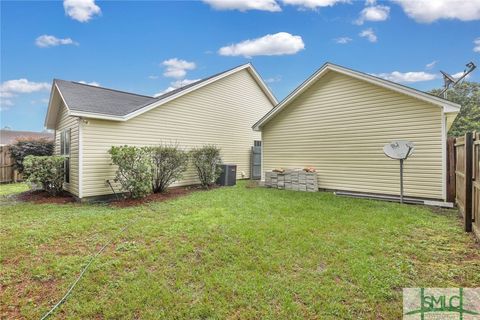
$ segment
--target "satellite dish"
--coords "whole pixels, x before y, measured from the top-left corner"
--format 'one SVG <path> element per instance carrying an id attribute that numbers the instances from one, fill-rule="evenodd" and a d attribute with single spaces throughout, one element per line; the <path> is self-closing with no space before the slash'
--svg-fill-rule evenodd
<path id="1" fill-rule="evenodd" d="M 400 203 L 403 203 L 403 196 L 404 192 L 403 187 L 403 162 L 413 153 L 414 149 L 414 145 L 411 141 L 398 140 L 385 145 L 383 149 L 385 155 L 390 158 L 396 160 L 400 160 Z"/>
<path id="2" fill-rule="evenodd" d="M 451 84 L 449 83 L 455 83 L 456 81 L 456 79 L 454 77 L 443 71 L 440 71 L 442 74 L 444 78 L 445 83 Z"/>
<path id="3" fill-rule="evenodd" d="M 414 145 L 412 142 L 408 141 L 398 140 L 400 141 L 394 141 L 390 143 L 385 145 L 383 149 L 385 155 L 392 159 L 397 160 L 404 160 L 406 159 L 413 153 L 414 149 Z"/>

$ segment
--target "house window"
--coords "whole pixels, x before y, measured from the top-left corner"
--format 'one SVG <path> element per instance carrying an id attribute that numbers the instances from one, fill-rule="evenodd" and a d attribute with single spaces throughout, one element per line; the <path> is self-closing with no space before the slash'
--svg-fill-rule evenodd
<path id="1" fill-rule="evenodd" d="M 254 146 L 259 146 L 257 147 L 261 146 L 261 140 L 254 140 Z"/>
<path id="2" fill-rule="evenodd" d="M 65 157 L 64 164 L 64 182 L 69 183 L 70 181 L 70 156 L 71 134 L 71 129 L 66 129 L 61 132 L 60 143 L 60 154 Z"/>

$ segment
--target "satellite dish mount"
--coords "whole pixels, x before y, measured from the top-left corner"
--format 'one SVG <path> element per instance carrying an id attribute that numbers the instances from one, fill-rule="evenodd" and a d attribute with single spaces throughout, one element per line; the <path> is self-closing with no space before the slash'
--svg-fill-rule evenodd
<path id="1" fill-rule="evenodd" d="M 440 71 L 442 74 L 444 81 L 444 88 L 439 94 L 439 95 L 446 99 L 446 94 L 448 89 L 454 87 L 470 74 L 474 70 L 476 69 L 476 65 L 472 62 L 470 62 L 466 64 L 466 68 L 463 73 L 459 78 L 455 78 L 447 73 L 443 71 Z"/>
<path id="2" fill-rule="evenodd" d="M 414 145 L 411 141 L 398 140 L 385 145 L 383 149 L 385 155 L 390 158 L 396 160 L 400 160 L 400 203 L 403 203 L 404 194 L 403 181 L 403 165 L 405 160 L 413 153 L 414 149 Z"/>

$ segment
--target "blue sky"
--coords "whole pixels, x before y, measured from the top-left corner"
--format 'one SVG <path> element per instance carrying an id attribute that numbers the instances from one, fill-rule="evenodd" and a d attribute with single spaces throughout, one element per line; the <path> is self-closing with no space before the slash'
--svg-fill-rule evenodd
<path id="1" fill-rule="evenodd" d="M 282 0 L 131 1 L 65 0 L 61 1 L 1 1 L 1 97 L 0 126 L 20 130 L 42 130 L 47 107 L 50 87 L 53 78 L 84 82 L 147 95 L 154 95 L 175 87 L 249 61 L 251 61 L 279 99 L 284 97 L 324 63 L 328 61 L 387 78 L 423 90 L 442 86 L 439 69 L 455 74 L 462 71 L 468 61 L 480 62 L 480 0 L 392 1 Z M 480 78 L 479 69 L 469 79 L 476 82 Z"/>

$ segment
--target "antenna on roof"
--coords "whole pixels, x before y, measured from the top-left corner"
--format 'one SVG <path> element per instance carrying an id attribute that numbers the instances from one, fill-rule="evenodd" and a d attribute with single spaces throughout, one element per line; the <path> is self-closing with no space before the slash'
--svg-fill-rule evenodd
<path id="1" fill-rule="evenodd" d="M 476 68 L 476 65 L 472 62 L 470 62 L 466 64 L 467 69 L 465 69 L 463 75 L 456 79 L 454 77 L 443 71 L 439 71 L 442 73 L 444 81 L 444 88 L 439 94 L 439 96 L 443 96 L 443 98 L 446 98 L 446 94 L 447 90 L 454 87 L 470 73 Z"/>

